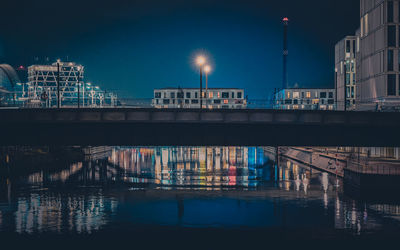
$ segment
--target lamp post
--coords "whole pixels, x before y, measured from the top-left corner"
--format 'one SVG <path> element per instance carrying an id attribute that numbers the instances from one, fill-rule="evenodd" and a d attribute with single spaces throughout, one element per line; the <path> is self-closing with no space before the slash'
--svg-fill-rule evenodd
<path id="1" fill-rule="evenodd" d="M 61 101 L 60 94 L 60 59 L 58 59 L 57 62 L 57 107 L 59 110 L 61 102 L 59 101 Z"/>
<path id="2" fill-rule="evenodd" d="M 202 109 L 202 81 L 203 67 L 206 61 L 205 57 L 201 56 L 198 56 L 197 59 L 197 64 L 200 68 L 200 109 Z"/>
<path id="3" fill-rule="evenodd" d="M 208 75 L 211 70 L 211 67 L 208 65 L 207 64 L 204 68 L 204 69 L 206 76 L 206 90 L 205 95 L 206 97 L 205 96 L 206 100 L 206 109 L 208 106 Z"/>
<path id="4" fill-rule="evenodd" d="M 81 68 L 79 65 L 77 68 L 77 75 L 78 73 L 77 78 L 78 94 L 78 110 L 80 107 L 80 86 L 81 88 L 80 83 L 80 76 Z"/>

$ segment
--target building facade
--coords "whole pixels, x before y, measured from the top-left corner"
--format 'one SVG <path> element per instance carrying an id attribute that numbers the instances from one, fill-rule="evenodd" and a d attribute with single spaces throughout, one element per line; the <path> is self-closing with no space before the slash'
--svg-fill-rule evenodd
<path id="1" fill-rule="evenodd" d="M 360 57 L 361 69 L 359 82 L 358 107 L 359 110 L 370 110 L 376 108 L 387 110 L 397 109 L 400 103 L 399 86 L 399 38 L 398 34 L 399 18 L 399 2 L 391 0 L 361 0 L 360 7 L 360 19 L 361 23 L 360 30 Z"/>
<path id="2" fill-rule="evenodd" d="M 363 110 L 374 110 L 391 111 L 400 110 L 400 84 L 399 80 L 400 66 L 400 52 L 399 48 L 400 38 L 399 26 L 400 16 L 400 5 L 398 0 L 360 0 L 360 29 L 355 32 L 355 36 L 347 37 L 337 44 L 335 50 L 335 79 L 337 90 L 338 109 L 343 110 L 346 108 L 340 103 L 345 99 L 348 104 L 350 109 Z M 355 108 L 352 103 L 352 87 L 355 87 Z M 352 71 L 353 67 L 351 60 L 355 60 L 355 72 Z M 348 41 L 350 41 L 350 52 L 348 55 Z M 355 75 L 355 85 L 351 82 Z M 346 88 L 344 88 L 344 80 L 346 83 Z M 343 93 L 346 93 L 346 98 L 344 98 Z"/>
<path id="3" fill-rule="evenodd" d="M 274 99 L 274 109 L 299 110 L 335 110 L 335 89 L 320 89 L 294 88 L 292 89 L 285 89 L 281 90 L 275 94 Z"/>
<path id="4" fill-rule="evenodd" d="M 58 97 L 58 89 L 57 78 L 59 77 L 60 105 L 62 107 L 75 107 L 78 103 L 78 89 L 79 91 L 79 102 L 81 107 L 91 107 L 116 106 L 118 102 L 116 94 L 110 92 L 102 91 L 99 86 L 94 86 L 93 84 L 84 82 L 84 66 L 71 62 L 63 62 L 59 61 L 49 65 L 33 65 L 28 67 L 28 82 L 22 84 L 21 91 L 18 100 L 25 103 L 26 106 L 47 107 L 57 107 Z M 58 64 L 59 65 L 59 76 L 58 74 Z"/>
<path id="5" fill-rule="evenodd" d="M 166 88 L 162 89 L 154 89 L 154 97 L 152 101 L 152 106 L 156 108 L 200 108 L 200 93 L 199 89 L 195 88 Z M 223 108 L 230 109 L 241 109 L 247 107 L 247 102 L 244 96 L 244 89 L 226 88 L 211 88 L 213 89 L 204 90 L 202 94 L 203 94 L 202 99 L 203 108 L 214 109 L 219 109 Z"/>
<path id="6" fill-rule="evenodd" d="M 337 110 L 354 110 L 356 101 L 356 79 L 357 65 L 356 61 L 357 41 L 357 36 L 347 36 L 335 45 L 335 74 L 336 106 Z"/>
<path id="7" fill-rule="evenodd" d="M 57 61 L 51 65 L 33 65 L 28 67 L 28 82 L 23 94 L 31 102 L 38 102 L 47 101 L 46 106 L 50 107 L 57 106 L 57 99 L 58 89 L 57 84 L 58 70 Z M 60 89 L 61 105 L 71 105 L 75 101 L 76 103 L 77 93 L 77 87 L 79 83 L 83 82 L 84 74 L 84 66 L 76 64 L 72 62 L 58 62 L 60 73 Z"/>

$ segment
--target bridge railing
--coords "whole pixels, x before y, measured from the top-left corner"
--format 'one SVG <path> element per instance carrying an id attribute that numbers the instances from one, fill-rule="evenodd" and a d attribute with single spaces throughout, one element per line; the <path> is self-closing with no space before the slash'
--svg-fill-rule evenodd
<path id="1" fill-rule="evenodd" d="M 229 99 L 229 103 L 226 105 L 213 103 L 213 100 L 207 100 L 203 99 L 203 109 L 267 109 L 290 110 L 326 110 L 353 111 L 364 111 L 387 112 L 400 112 L 400 102 L 397 106 L 396 104 L 385 105 L 381 103 L 366 102 L 364 103 L 358 102 L 356 106 L 349 107 L 345 110 L 344 109 L 344 103 L 329 104 L 324 102 L 313 104 L 306 102 L 290 102 L 290 104 L 281 101 L 266 99 L 247 99 L 240 103 L 236 103 Z M 111 103 L 97 103 L 91 104 L 89 103 L 81 104 L 79 108 L 161 108 L 184 108 L 193 107 L 193 105 L 189 105 L 183 104 L 184 99 L 176 99 L 176 104 L 172 104 L 166 105 L 162 104 L 154 105 L 152 98 L 120 98 L 116 101 Z M 12 100 L 5 101 L 0 99 L 0 108 L 41 108 L 45 109 L 57 108 L 56 104 L 50 107 L 44 101 L 38 100 Z M 69 101 L 69 103 L 61 102 L 61 108 L 77 108 L 78 106 L 76 102 Z"/>

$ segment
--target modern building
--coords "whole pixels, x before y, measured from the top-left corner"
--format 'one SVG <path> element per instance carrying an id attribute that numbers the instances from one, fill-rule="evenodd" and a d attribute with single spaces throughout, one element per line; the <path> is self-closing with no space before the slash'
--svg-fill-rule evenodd
<path id="1" fill-rule="evenodd" d="M 11 105 L 15 104 L 16 100 L 16 98 L 15 94 L 17 89 L 17 85 L 20 81 L 18 76 L 16 72 L 13 67 L 7 64 L 0 64 L 0 106 L 7 105 Z"/>
<path id="2" fill-rule="evenodd" d="M 338 91 L 338 108 L 343 109 L 340 105 L 344 91 L 340 88 L 345 85 L 341 81 L 346 78 L 346 95 L 349 86 L 350 88 L 350 99 L 349 108 L 353 108 L 351 102 L 351 90 L 352 84 L 347 84 L 347 81 L 351 83 L 355 73 L 356 83 L 354 87 L 356 92 L 355 109 L 360 111 L 365 110 L 373 110 L 392 111 L 400 109 L 400 85 L 399 87 L 400 58 L 399 41 L 400 7 L 399 1 L 389 0 L 360 0 L 360 29 L 355 32 L 355 37 L 351 36 L 346 38 L 337 44 L 335 54 L 336 79 Z M 355 72 L 353 72 L 351 61 L 354 60 L 354 47 L 355 49 Z M 347 54 L 348 46 L 348 41 L 350 41 L 350 54 Z M 341 75 L 342 71 L 346 71 L 346 75 Z M 343 50 L 346 51 L 343 57 Z M 343 60 L 343 67 L 340 65 Z M 349 73 L 349 81 L 347 78 Z"/>
<path id="3" fill-rule="evenodd" d="M 116 106 L 117 100 L 116 95 L 110 92 L 103 91 L 97 86 L 84 82 L 84 66 L 71 62 L 64 62 L 58 61 L 50 65 L 33 65 L 28 67 L 28 83 L 23 84 L 22 89 L 22 93 L 20 99 L 25 101 L 27 105 L 34 106 L 57 107 L 58 97 L 58 90 L 60 93 L 60 103 L 61 107 L 75 107 L 78 103 L 78 92 L 80 97 L 79 101 L 82 107 L 94 107 L 108 105 Z M 59 76 L 59 89 L 57 82 Z"/>
<path id="4" fill-rule="evenodd" d="M 322 89 L 300 88 L 290 88 L 281 90 L 275 94 L 274 99 L 274 109 L 299 110 L 335 110 L 335 89 Z"/>
<path id="5" fill-rule="evenodd" d="M 158 108 L 200 108 L 200 90 L 196 88 L 163 88 L 163 89 L 154 89 L 154 97 L 152 101 L 152 106 Z M 203 90 L 202 97 L 203 108 L 214 109 L 237 109 L 246 108 L 247 102 L 245 99 L 243 89 L 229 88 L 210 88 L 207 90 Z"/>
<path id="6" fill-rule="evenodd" d="M 33 65 L 28 67 L 28 86 L 24 90 L 24 96 L 31 102 L 38 102 L 47 101 L 46 106 L 50 107 L 57 106 L 58 84 L 57 86 L 58 68 L 59 64 L 59 77 L 61 104 L 63 106 L 68 105 L 72 105 L 77 98 L 77 88 L 78 84 L 83 82 L 84 74 L 84 66 L 76 64 L 72 62 L 56 62 L 51 65 Z"/>
<path id="7" fill-rule="evenodd" d="M 357 40 L 357 36 L 347 36 L 335 45 L 335 76 L 336 104 L 337 110 L 354 110 L 356 101 L 356 60 Z"/>
<path id="8" fill-rule="evenodd" d="M 360 38 L 360 50 L 359 54 L 361 66 L 360 78 L 358 85 L 359 94 L 358 95 L 358 110 L 370 110 L 378 107 L 383 110 L 391 110 L 400 108 L 399 68 L 399 37 L 398 33 L 399 21 L 399 2 L 391 0 L 361 0 L 360 9 L 360 14 L 361 26 L 359 40 Z"/>

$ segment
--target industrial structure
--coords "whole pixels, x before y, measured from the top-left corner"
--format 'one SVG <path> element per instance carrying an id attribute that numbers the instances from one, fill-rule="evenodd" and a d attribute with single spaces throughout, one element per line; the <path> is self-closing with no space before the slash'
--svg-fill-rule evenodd
<path id="1" fill-rule="evenodd" d="M 17 93 L 17 100 L 25 106 L 32 107 L 45 107 L 49 108 L 60 107 L 92 107 L 117 106 L 117 96 L 113 93 L 104 91 L 90 83 L 84 82 L 84 66 L 71 62 L 62 62 L 60 60 L 50 65 L 33 65 L 28 67 L 28 83 L 19 83 L 21 91 Z"/>
<path id="2" fill-rule="evenodd" d="M 287 67 L 288 49 L 288 31 L 289 19 L 286 17 L 282 19 L 284 27 L 283 40 L 283 76 L 282 89 L 285 89 L 289 87 L 288 84 L 288 74 Z"/>
<path id="3" fill-rule="evenodd" d="M 207 91 L 202 92 L 202 97 L 201 99 L 199 89 L 195 88 L 163 88 L 163 89 L 154 89 L 154 97 L 152 101 L 152 106 L 156 108 L 200 108 L 200 100 L 204 98 L 202 108 L 215 109 L 242 109 L 247 107 L 247 102 L 244 97 L 244 89 L 228 88 L 208 88 Z"/>
<path id="4" fill-rule="evenodd" d="M 327 89 L 297 88 L 286 88 L 288 89 L 283 89 L 277 92 L 274 97 L 274 102 L 273 109 L 299 110 L 335 110 L 335 89 Z"/>

